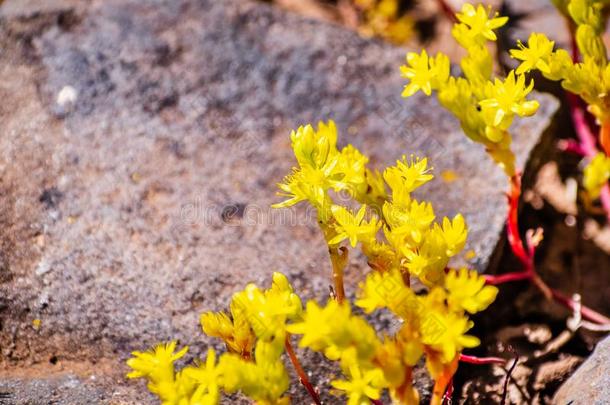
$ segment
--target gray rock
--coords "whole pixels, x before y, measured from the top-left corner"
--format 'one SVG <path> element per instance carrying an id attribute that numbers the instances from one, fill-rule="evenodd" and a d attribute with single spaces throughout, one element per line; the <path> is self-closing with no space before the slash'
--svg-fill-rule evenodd
<path id="1" fill-rule="evenodd" d="M 109 401 L 109 392 L 121 388 L 128 353 L 174 337 L 191 346 L 191 357 L 200 356 L 211 341 L 203 337 L 197 320 L 201 311 L 225 308 L 233 291 L 252 281 L 266 285 L 273 270 L 285 272 L 303 297 L 323 299 L 327 295 L 330 269 L 325 247 L 311 212 L 302 207 L 276 212 L 268 207 L 278 200 L 275 186 L 293 165 L 288 132 L 300 124 L 333 118 L 341 131 L 341 143 L 351 142 L 371 156 L 373 165 L 383 167 L 405 154 L 426 154 L 438 173 L 450 169 L 459 177 L 451 184 L 436 180 L 421 195 L 434 203 L 440 216 L 463 212 L 471 229 L 468 249 L 478 254 L 470 264 L 484 271 L 501 238 L 506 206 L 506 179 L 481 148 L 465 139 L 456 121 L 430 98 L 402 99 L 398 66 L 404 62 L 404 50 L 364 39 L 339 27 L 306 20 L 251 1 L 123 0 L 53 3 L 37 12 L 13 0 L 0 8 L 1 135 L 0 140 L 0 245 L 5 263 L 0 270 L 1 379 L 13 397 L 22 395 L 24 384 L 38 384 L 40 378 L 71 373 L 84 381 L 70 366 L 72 361 L 85 362 L 89 371 L 101 360 L 111 363 L 83 390 L 92 394 L 88 403 Z M 524 167 L 558 105 L 551 97 L 538 95 L 542 106 L 537 118 L 518 123 L 515 129 L 519 168 Z M 355 254 L 348 272 L 347 289 L 352 293 L 366 266 Z M 311 355 L 305 363 L 315 383 L 325 383 L 330 377 Z M 19 377 L 34 363 L 44 371 Z M 125 394 L 127 398 L 139 403 L 146 400 Z M 304 394 L 296 383 L 294 393 Z M 32 326 L 40 318 L 40 329 Z"/>
<path id="2" fill-rule="evenodd" d="M 594 351 L 590 356 L 560 388 L 554 396 L 553 403 L 559 405 L 597 405 L 608 404 L 610 400 L 610 337 L 607 337 L 598 343 Z"/>

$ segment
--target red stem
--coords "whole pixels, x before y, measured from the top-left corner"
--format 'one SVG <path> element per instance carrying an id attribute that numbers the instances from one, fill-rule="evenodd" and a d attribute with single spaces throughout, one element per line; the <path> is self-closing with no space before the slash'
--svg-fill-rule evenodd
<path id="1" fill-rule="evenodd" d="M 310 382 L 297 357 L 294 351 L 290 342 L 290 336 L 291 335 L 287 334 L 285 342 L 285 347 L 291 361 L 294 367 L 296 372 L 299 377 L 302 384 L 306 389 L 311 397 L 314 401 L 316 405 L 321 405 L 321 401 L 319 396 Z"/>
<path id="2" fill-rule="evenodd" d="M 573 300 L 558 291 L 551 288 L 536 274 L 534 265 L 535 245 L 528 242 L 527 249 L 519 233 L 518 218 L 518 205 L 521 192 L 521 184 L 519 176 L 516 175 L 511 178 L 511 188 L 509 196 L 509 210 L 507 224 L 508 241 L 512 251 L 522 264 L 524 269 L 520 272 L 514 272 L 496 276 L 486 276 L 486 280 L 487 284 L 496 285 L 506 282 L 529 279 L 548 299 L 552 299 L 573 311 L 575 307 Z M 594 310 L 583 305 L 581 308 L 581 315 L 588 320 L 600 324 L 606 324 L 610 323 L 610 319 Z M 607 186 L 605 189 L 608 194 L 608 202 L 610 205 L 610 191 Z"/>
<path id="3" fill-rule="evenodd" d="M 486 284 L 491 285 L 497 285 L 502 284 L 508 282 L 524 280 L 533 278 L 531 273 L 523 271 L 518 271 L 520 272 L 515 272 L 507 273 L 499 275 L 484 275 Z"/>
<path id="4" fill-rule="evenodd" d="M 599 153 L 597 146 L 597 138 L 591 130 L 587 121 L 586 112 L 579 97 L 573 93 L 566 92 L 567 99 L 575 131 L 580 143 L 580 148 L 585 156 L 591 159 Z M 602 189 L 599 197 L 608 220 L 610 223 L 610 188 L 607 183 Z M 578 49 L 573 27 L 570 25 L 570 29 L 572 52 L 572 58 L 574 63 L 578 62 Z"/>
<path id="5" fill-rule="evenodd" d="M 511 177 L 510 180 L 511 188 L 508 196 L 509 204 L 509 211 L 507 221 L 507 225 L 508 241 L 512 251 L 524 266 L 524 271 L 533 271 L 533 258 L 530 258 L 524 247 L 524 244 L 521 238 L 518 225 L 518 208 L 521 191 L 521 184 L 520 177 L 518 174 Z"/>
<path id="6" fill-rule="evenodd" d="M 580 146 L 583 152 L 586 156 L 591 158 L 598 154 L 598 150 L 596 144 L 596 139 L 587 122 L 586 116 L 586 112 L 584 109 L 578 96 L 574 94 L 567 92 L 566 95 L 575 131 L 579 140 Z"/>
<path id="7" fill-rule="evenodd" d="M 610 324 L 610 319 L 602 314 L 583 305 L 581 305 L 580 311 L 583 318 L 588 320 L 602 325 L 606 324 Z M 575 307 L 575 303 L 570 297 L 566 296 L 560 292 L 553 289 L 551 289 L 553 297 L 555 300 L 573 311 L 574 311 Z"/>
<path id="8" fill-rule="evenodd" d="M 497 357 L 480 357 L 468 355 L 460 354 L 459 360 L 464 363 L 479 365 L 494 364 L 505 365 L 507 361 L 505 359 Z"/>
<path id="9" fill-rule="evenodd" d="M 518 272 L 514 272 L 497 275 L 484 275 L 486 284 L 491 285 L 498 285 L 508 282 L 524 280 L 532 280 L 538 276 L 534 273 L 530 273 L 523 271 Z M 597 323 L 602 325 L 606 324 L 610 324 L 610 318 L 588 307 L 581 304 L 581 314 L 586 320 Z M 545 288 L 554 300 L 574 312 L 575 306 L 575 302 L 569 297 L 543 283 Z M 536 284 L 539 288 L 541 287 Z"/>

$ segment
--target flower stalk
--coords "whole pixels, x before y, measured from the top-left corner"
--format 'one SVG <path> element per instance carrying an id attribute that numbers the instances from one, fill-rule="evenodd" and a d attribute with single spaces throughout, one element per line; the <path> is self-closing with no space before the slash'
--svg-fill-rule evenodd
<path id="1" fill-rule="evenodd" d="M 534 232 L 529 232 L 526 243 L 522 240 L 519 230 L 519 211 L 518 206 L 521 193 L 521 184 L 519 176 L 517 175 L 511 177 L 511 188 L 508 196 L 509 204 L 509 209 L 507 223 L 507 238 L 512 252 L 519 260 L 523 267 L 521 271 L 508 273 L 499 275 L 485 275 L 486 284 L 491 285 L 499 285 L 508 282 L 528 280 L 534 284 L 543 294 L 549 300 L 553 300 L 557 302 L 570 310 L 574 310 L 576 304 L 571 298 L 548 286 L 535 271 L 535 264 L 534 260 L 536 248 L 541 239 L 540 235 L 536 236 Z M 607 317 L 588 307 L 582 305 L 581 310 L 582 316 L 589 321 L 603 325 L 610 324 L 610 318 Z"/>
<path id="2" fill-rule="evenodd" d="M 285 348 L 291 362 L 292 363 L 301 383 L 306 389 L 308 393 L 316 405 L 321 405 L 321 401 L 319 395 L 313 386 L 310 382 L 308 377 L 306 373 L 302 367 L 290 342 L 290 334 L 286 334 Z"/>
<path id="3" fill-rule="evenodd" d="M 348 249 L 345 247 L 335 248 L 337 247 L 329 247 L 329 253 L 331 261 L 332 267 L 332 274 L 334 285 L 334 291 L 335 297 L 339 303 L 343 302 L 345 298 L 344 279 L 344 270 L 346 266 L 348 259 Z"/>
<path id="4" fill-rule="evenodd" d="M 477 365 L 483 365 L 492 364 L 505 365 L 507 361 L 505 359 L 497 357 L 480 357 L 468 355 L 461 354 L 459 358 L 460 362 Z"/>

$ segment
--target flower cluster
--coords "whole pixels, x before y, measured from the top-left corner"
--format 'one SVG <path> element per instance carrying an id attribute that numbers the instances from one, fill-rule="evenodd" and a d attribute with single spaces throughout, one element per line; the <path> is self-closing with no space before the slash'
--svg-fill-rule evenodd
<path id="1" fill-rule="evenodd" d="M 518 42 L 518 48 L 510 51 L 512 57 L 520 61 L 517 71 L 525 73 L 531 70 L 538 70 L 547 78 L 551 80 L 560 81 L 563 87 L 572 93 L 579 95 L 589 106 L 589 111 L 602 123 L 610 119 L 610 99 L 608 95 L 610 88 L 610 70 L 602 38 L 603 26 L 600 22 L 602 18 L 600 2 L 579 0 L 570 2 L 567 9 L 577 25 L 576 36 L 577 43 L 583 57 L 583 61 L 579 63 L 573 62 L 568 52 L 563 49 L 554 50 L 554 43 L 541 33 L 532 33 L 526 44 Z"/>
<path id="2" fill-rule="evenodd" d="M 391 395 L 397 403 L 417 404 L 419 396 L 412 384 L 412 372 L 415 365 L 425 353 L 428 371 L 438 384 L 434 392 L 444 393 L 444 382 L 451 378 L 456 369 L 458 356 L 462 349 L 477 346 L 480 340 L 465 333 L 473 326 L 467 315 L 486 309 L 496 297 L 497 289 L 491 286 L 484 286 L 484 279 L 474 271 L 462 270 L 449 270 L 443 284 L 432 287 L 427 295 L 418 296 L 405 284 L 403 274 L 396 268 L 382 272 L 373 270 L 360 285 L 359 297 L 355 304 L 369 313 L 379 309 L 389 309 L 401 322 L 401 328 L 393 335 L 386 335 L 382 340 L 364 319 L 351 313 L 349 306 L 331 301 L 322 309 L 314 302 L 308 302 L 302 321 L 289 326 L 288 331 L 302 335 L 300 345 L 325 354 L 329 359 L 339 361 L 347 380 L 332 381 L 332 385 L 348 395 L 350 404 L 368 403 L 368 399 L 378 399 L 382 389 L 389 389 Z"/>
<path id="3" fill-rule="evenodd" d="M 213 405 L 218 403 L 219 393 L 220 368 L 216 363 L 216 356 L 213 349 L 208 350 L 206 362 L 195 366 L 189 366 L 176 373 L 174 363 L 188 352 L 188 346 L 175 353 L 176 341 L 165 344 L 160 344 L 148 352 L 133 352 L 133 357 L 128 360 L 127 364 L 133 371 L 128 374 L 127 378 L 145 378 L 148 382 L 148 388 L 153 394 L 157 395 L 164 405 L 187 405 L 192 404 Z"/>
<path id="4" fill-rule="evenodd" d="M 409 81 L 403 92 L 403 97 L 409 97 L 420 90 L 427 96 L 436 91 L 440 102 L 444 107 L 457 117 L 464 131 L 471 139 L 484 145 L 495 161 L 502 166 L 509 176 L 515 175 L 514 156 L 510 149 L 511 137 L 509 130 L 515 116 L 532 116 L 539 107 L 538 101 L 526 99 L 533 88 L 533 82 L 526 83 L 523 69 L 509 72 L 506 78 L 502 79 L 493 76 L 493 58 L 488 48 L 489 43 L 498 40 L 495 31 L 507 23 L 507 17 L 500 17 L 481 5 L 476 6 L 466 3 L 460 12 L 456 14 L 458 21 L 452 29 L 452 34 L 461 47 L 467 51 L 467 56 L 462 59 L 460 65 L 464 77 L 451 76 L 449 58 L 441 53 L 430 57 L 424 49 L 420 54 L 411 52 L 406 55 L 407 64 L 401 67 L 401 75 Z"/>
<path id="5" fill-rule="evenodd" d="M 224 313 L 206 313 L 201 316 L 201 322 L 204 333 L 222 339 L 226 344 L 227 352 L 222 354 L 216 363 L 216 353 L 210 348 L 205 363 L 185 367 L 177 373 L 174 369 L 174 362 L 186 354 L 188 347 L 174 354 L 176 343 L 162 344 L 147 353 L 134 352 L 126 364 L 135 371 L 128 374 L 129 378 L 147 378 L 149 390 L 160 398 L 165 405 L 219 404 L 220 389 L 227 393 L 241 392 L 262 405 L 278 405 L 287 404 L 291 401 L 284 394 L 289 385 L 289 377 L 281 357 L 287 337 L 286 326 L 287 321 L 300 319 L 302 311 L 300 298 L 294 293 L 286 277 L 279 273 L 274 273 L 272 287 L 263 291 L 251 283 L 244 290 L 234 294 L 230 307 L 231 317 Z"/>
<path id="6" fill-rule="evenodd" d="M 531 33 L 526 45 L 519 42 L 518 49 L 511 50 L 511 56 L 521 62 L 517 70 L 523 72 L 537 70 L 548 79 L 561 82 L 562 87 L 584 100 L 588 106 L 588 110 L 596 119 L 601 128 L 599 140 L 607 156 L 610 155 L 610 66 L 602 36 L 606 25 L 608 13 L 604 12 L 606 2 L 594 0 L 569 0 L 556 2 L 559 10 L 572 20 L 576 28 L 575 39 L 582 58 L 581 62 L 574 62 L 569 53 L 563 49 L 554 49 L 555 44 L 542 33 Z M 585 171 L 585 188 L 590 191 L 592 197 L 597 197 L 601 188 L 608 180 L 603 173 L 603 158 L 595 157 Z"/>
<path id="7" fill-rule="evenodd" d="M 299 166 L 279 186 L 287 200 L 275 206 L 282 207 L 306 200 L 317 209 L 319 223 L 328 243 L 334 265 L 333 252 L 359 247 L 365 255 L 371 271 L 361 284 L 356 305 L 368 313 L 381 309 L 390 309 L 404 325 L 397 334 L 380 339 L 373 328 L 362 318 L 351 313 L 350 305 L 340 300 L 330 300 L 324 308 L 313 302 L 308 303 L 301 321 L 288 326 L 289 333 L 302 335 L 300 346 L 322 352 L 330 359 L 338 361 L 347 379 L 332 382 L 334 388 L 346 392 L 350 404 L 368 403 L 368 398 L 377 399 L 384 388 L 400 403 L 417 403 L 418 394 L 412 387 L 412 368 L 425 353 L 429 371 L 438 384 L 437 391 L 442 393 L 447 382 L 455 371 L 458 355 L 462 349 L 478 345 L 478 339 L 465 334 L 473 326 L 467 315 L 485 309 L 495 298 L 497 288 L 484 285 L 484 279 L 473 272 L 447 268 L 450 258 L 460 253 L 466 242 L 467 228 L 463 217 L 459 214 L 452 219 L 444 218 L 438 224 L 432 205 L 428 202 L 415 200 L 411 193 L 433 179 L 427 160 L 403 157 L 380 174 L 367 168 L 368 159 L 350 144 L 340 151 L 336 148 L 337 134 L 333 121 L 319 124 L 317 130 L 310 126 L 300 128 L 292 134 L 292 146 Z M 416 277 L 430 289 L 428 295 L 416 296 L 410 288 L 411 277 Z M 333 191 L 347 191 L 354 201 L 337 203 Z M 442 58 L 426 65 L 434 70 L 446 63 Z M 359 209 L 352 210 L 353 203 L 361 203 Z M 429 90 L 426 83 L 421 83 L 423 91 Z M 335 266 L 334 271 L 343 272 Z"/>
<path id="8" fill-rule="evenodd" d="M 427 202 L 419 202 L 411 196 L 412 192 L 434 178 L 428 168 L 426 159 L 403 158 L 387 169 L 381 175 L 367 168 L 368 159 L 350 144 L 338 152 L 336 145 L 337 134 L 335 125 L 331 120 L 328 124 L 320 123 L 317 131 L 310 126 L 300 128 L 292 134 L 292 146 L 299 165 L 279 186 L 287 200 L 274 206 L 283 207 L 305 200 L 317 209 L 320 226 L 330 247 L 335 248 L 346 239 L 353 248 L 360 244 L 372 267 L 381 271 L 397 268 L 404 272 L 417 277 L 428 286 L 441 283 L 449 259 L 461 251 L 467 239 L 467 229 L 463 217 L 458 214 L 452 220 L 444 218 L 441 225 L 434 223 L 435 217 L 432 205 Z M 331 191 L 348 191 L 356 201 L 362 204 L 356 212 L 334 201 Z"/>

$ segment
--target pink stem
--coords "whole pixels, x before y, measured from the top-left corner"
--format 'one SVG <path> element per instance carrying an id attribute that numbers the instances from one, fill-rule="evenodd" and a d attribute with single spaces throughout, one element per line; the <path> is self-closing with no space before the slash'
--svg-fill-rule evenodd
<path id="1" fill-rule="evenodd" d="M 495 364 L 505 365 L 507 361 L 505 359 L 497 357 L 480 357 L 468 355 L 460 354 L 459 360 L 465 363 L 478 365 Z"/>
<path id="2" fill-rule="evenodd" d="M 529 280 L 532 278 L 532 274 L 528 272 L 522 271 L 516 272 L 506 273 L 499 275 L 484 275 L 485 280 L 486 284 L 491 285 L 497 285 L 509 282 L 524 280 Z"/>
<path id="3" fill-rule="evenodd" d="M 586 119 L 586 112 L 582 106 L 581 102 L 578 96 L 568 92 L 567 94 L 566 94 L 574 127 L 580 143 L 580 148 L 585 156 L 592 158 L 596 156 L 599 151 L 596 142 L 596 137 L 591 130 Z M 610 223 L 610 189 L 607 183 L 602 189 L 600 195 L 600 199 L 608 220 Z M 573 57 L 577 61 L 578 52 L 573 38 Z"/>
<path id="4" fill-rule="evenodd" d="M 512 251 L 524 266 L 524 271 L 532 271 L 533 258 L 530 258 L 525 248 L 519 232 L 518 221 L 518 208 L 521 191 L 521 186 L 520 175 L 516 174 L 510 178 L 511 188 L 508 196 L 509 204 L 509 210 L 507 220 L 507 233 L 508 241 Z"/>
<path id="5" fill-rule="evenodd" d="M 497 285 L 509 282 L 524 280 L 533 280 L 537 277 L 535 273 L 524 271 L 508 273 L 495 276 L 493 275 L 484 275 L 485 279 L 487 285 Z M 586 306 L 581 304 L 581 313 L 582 317 L 589 321 L 603 325 L 606 324 L 610 324 L 610 319 L 602 314 Z M 544 287 L 539 287 L 548 291 L 553 299 L 560 304 L 573 311 L 575 308 L 575 302 L 569 297 L 554 289 L 549 287 L 544 284 Z"/>
<path id="6" fill-rule="evenodd" d="M 588 320 L 602 325 L 606 324 L 610 324 L 610 318 L 607 317 L 583 305 L 581 305 L 580 311 L 583 318 Z M 551 291 L 555 300 L 573 311 L 574 311 L 575 307 L 575 303 L 570 297 L 566 296 L 560 292 L 553 289 Z"/>
<path id="7" fill-rule="evenodd" d="M 566 93 L 567 98 L 574 127 L 579 140 L 581 149 L 586 156 L 591 158 L 598 154 L 598 150 L 596 144 L 596 138 L 589 126 L 586 120 L 586 112 L 582 107 L 579 97 L 571 93 Z"/>
<path id="8" fill-rule="evenodd" d="M 557 142 L 557 147 L 562 151 L 567 152 L 582 156 L 587 156 L 584 150 L 578 142 L 572 139 L 563 139 Z"/>

